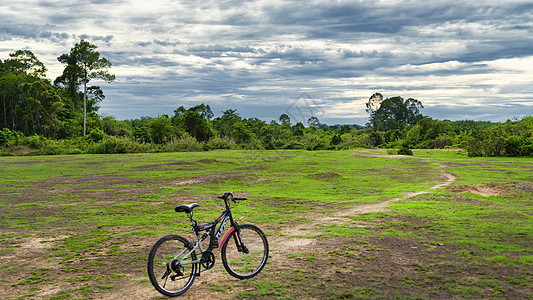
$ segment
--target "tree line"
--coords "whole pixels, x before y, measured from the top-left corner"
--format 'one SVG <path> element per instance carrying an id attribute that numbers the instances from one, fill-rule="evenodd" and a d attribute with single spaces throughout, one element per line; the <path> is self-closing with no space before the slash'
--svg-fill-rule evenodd
<path id="1" fill-rule="evenodd" d="M 0 99 L 2 103 L 0 110 L 0 127 L 20 132 L 27 136 L 37 134 L 48 138 L 57 139 L 69 138 L 86 134 L 87 123 L 94 123 L 92 127 L 100 125 L 100 117 L 97 113 L 99 104 L 105 97 L 99 86 L 95 85 L 88 85 L 92 79 L 101 79 L 111 83 L 115 77 L 106 70 L 112 65 L 106 58 L 100 56 L 96 46 L 85 40 L 81 40 L 67 53 L 61 55 L 56 59 L 65 66 L 63 73 L 52 82 L 46 78 L 47 67 L 29 50 L 19 50 L 10 54 L 8 59 L 0 60 Z"/>
<path id="2" fill-rule="evenodd" d="M 177 108 L 171 113 L 156 117 L 145 116 L 138 119 L 118 120 L 111 116 L 98 115 L 99 103 L 106 98 L 99 86 L 89 84 L 93 78 L 111 82 L 116 78 L 108 70 L 112 63 L 100 55 L 96 46 L 82 39 L 69 52 L 59 56 L 57 60 L 65 66 L 63 73 L 52 82 L 45 77 L 46 67 L 30 50 L 18 50 L 0 63 L 0 145 L 3 155 L 9 155 L 16 147 L 26 146 L 34 150 L 33 154 L 118 153 L 185 151 L 204 151 L 218 149 L 291 149 L 322 150 L 364 148 L 385 148 L 398 149 L 399 154 L 410 154 L 410 149 L 425 148 L 464 148 L 470 156 L 533 156 L 533 117 L 499 123 L 466 120 L 462 121 L 435 120 L 422 114 L 423 104 L 418 99 L 397 97 L 386 98 L 380 93 L 373 94 L 365 105 L 370 118 L 366 126 L 348 125 L 329 126 L 321 123 L 317 117 L 311 116 L 305 124 L 298 122 L 293 124 L 288 114 L 282 114 L 279 118 L 268 123 L 257 118 L 242 118 L 234 108 L 224 111 L 216 118 L 209 105 L 201 104 L 187 108 L 182 106 Z"/>

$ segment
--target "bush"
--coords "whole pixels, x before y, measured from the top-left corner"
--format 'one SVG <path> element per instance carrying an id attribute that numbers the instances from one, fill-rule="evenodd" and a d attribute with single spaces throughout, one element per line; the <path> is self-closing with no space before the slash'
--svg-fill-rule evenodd
<path id="1" fill-rule="evenodd" d="M 90 140 L 94 142 L 98 142 L 102 140 L 105 136 L 105 132 L 97 128 L 92 130 L 87 137 Z"/>
<path id="2" fill-rule="evenodd" d="M 36 149 L 40 149 L 46 147 L 49 143 L 48 139 L 45 137 L 36 134 L 25 138 L 24 144 L 26 144 L 29 148 Z"/>
<path id="3" fill-rule="evenodd" d="M 447 135 L 439 135 L 434 141 L 432 144 L 431 148 L 436 149 L 443 149 L 453 144 L 453 138 Z"/>
<path id="4" fill-rule="evenodd" d="M 119 137 L 107 136 L 100 142 L 94 145 L 90 148 L 88 152 L 94 154 L 108 154 L 131 153 L 136 153 L 151 152 L 151 147 L 145 144 L 141 144 L 134 140 L 130 138 L 126 137 Z"/>
<path id="5" fill-rule="evenodd" d="M 471 139 L 467 143 L 465 147 L 469 156 L 533 156 L 533 116 L 526 117 L 519 121 L 508 121 L 502 124 L 499 124 L 487 129 L 477 131 L 473 134 Z"/>
<path id="6" fill-rule="evenodd" d="M 412 156 L 413 154 L 412 150 L 404 143 L 400 148 L 397 153 L 399 155 L 408 155 Z"/>
<path id="7" fill-rule="evenodd" d="M 14 133 L 10 130 L 7 128 L 3 128 L 0 132 L 0 147 L 4 147 L 5 146 L 14 138 Z"/>
<path id="8" fill-rule="evenodd" d="M 239 147 L 238 146 L 233 139 L 226 137 L 218 137 L 218 136 L 208 140 L 204 145 L 204 150 L 226 149 L 236 149 Z"/>
<path id="9" fill-rule="evenodd" d="M 204 147 L 203 143 L 199 142 L 193 137 L 186 135 L 183 137 L 178 139 L 173 137 L 170 142 L 168 142 L 160 146 L 157 151 L 160 152 L 194 152 L 203 151 Z"/>

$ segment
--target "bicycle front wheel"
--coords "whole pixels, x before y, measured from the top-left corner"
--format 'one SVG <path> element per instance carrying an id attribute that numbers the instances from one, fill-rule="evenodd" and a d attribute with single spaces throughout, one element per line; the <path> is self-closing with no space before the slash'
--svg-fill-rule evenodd
<path id="1" fill-rule="evenodd" d="M 269 249 L 267 239 L 262 230 L 255 226 L 250 224 L 239 225 L 240 231 L 233 231 L 222 246 L 221 251 L 221 255 L 223 264 L 228 273 L 233 276 L 240 279 L 245 279 L 250 278 L 258 274 L 263 268 L 267 262 Z"/>
<path id="2" fill-rule="evenodd" d="M 172 297 L 181 295 L 188 290 L 194 281 L 197 270 L 197 263 L 190 263 L 196 259 L 196 255 L 194 251 L 191 253 L 192 246 L 188 240 L 181 236 L 177 235 L 167 235 L 156 242 L 149 253 L 148 262 L 148 272 L 150 281 L 157 291 L 164 295 Z"/>

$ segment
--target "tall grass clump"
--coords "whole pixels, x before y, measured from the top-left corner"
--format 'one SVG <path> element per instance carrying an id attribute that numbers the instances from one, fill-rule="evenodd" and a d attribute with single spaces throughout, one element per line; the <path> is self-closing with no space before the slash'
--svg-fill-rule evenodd
<path id="1" fill-rule="evenodd" d="M 157 151 L 160 152 L 194 152 L 203 151 L 204 145 L 201 141 L 200 143 L 196 138 L 186 135 L 179 138 L 173 137 L 167 142 L 158 146 Z"/>
<path id="2" fill-rule="evenodd" d="M 226 149 L 232 150 L 235 149 L 239 149 L 239 147 L 236 142 L 232 139 L 227 137 L 221 137 L 217 136 L 210 139 L 205 143 L 204 148 L 205 150 Z"/>
<path id="3" fill-rule="evenodd" d="M 107 136 L 100 141 L 100 142 L 95 144 L 88 149 L 88 153 L 95 154 L 109 154 L 132 153 L 138 153 L 153 152 L 152 147 L 148 144 L 140 143 L 134 139 L 127 137 Z"/>

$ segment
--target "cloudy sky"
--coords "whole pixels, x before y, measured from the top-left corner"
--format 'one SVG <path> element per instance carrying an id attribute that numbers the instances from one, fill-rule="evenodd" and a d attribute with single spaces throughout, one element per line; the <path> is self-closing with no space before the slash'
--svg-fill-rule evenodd
<path id="1" fill-rule="evenodd" d="M 0 59 L 6 59 L 8 54 L 20 49 L 30 49 L 49 68 L 48 77 L 53 80 L 61 73 L 63 67 L 56 59 L 82 39 L 92 42 L 113 65 L 110 71 L 118 78 L 112 83 L 93 82 L 103 87 L 106 98 L 101 105 L 101 113 L 124 119 L 171 114 L 180 105 L 187 107 L 202 103 L 209 104 L 217 117 L 226 109 L 235 109 L 243 117 L 256 117 L 269 121 L 286 112 L 295 123 L 316 115 L 323 123 L 365 124 L 368 119 L 364 104 L 375 91 L 387 97 L 417 98 L 425 107 L 421 112 L 435 119 L 501 121 L 533 114 L 533 1 L 450 0 L 380 1 L 363 1 L 205 0 L 201 1 L 179 0 L 96 0 L 92 1 L 40 0 L 0 0 Z"/>

